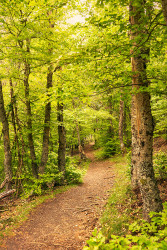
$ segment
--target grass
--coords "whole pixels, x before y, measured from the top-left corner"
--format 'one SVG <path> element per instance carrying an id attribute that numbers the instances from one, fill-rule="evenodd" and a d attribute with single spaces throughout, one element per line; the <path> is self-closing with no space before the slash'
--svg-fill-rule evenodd
<path id="1" fill-rule="evenodd" d="M 136 206 L 136 199 L 131 190 L 130 185 L 130 175 L 128 174 L 129 170 L 129 168 L 126 157 L 118 156 L 111 158 L 111 160 L 114 164 L 113 169 L 114 167 L 115 177 L 116 175 L 114 185 L 111 191 L 111 195 L 110 196 L 104 212 L 100 220 L 102 229 L 101 229 L 103 234 L 108 238 L 109 238 L 111 234 L 120 235 L 124 235 L 127 233 L 128 229 L 128 224 L 131 223 L 134 219 L 134 217 L 138 217 L 138 219 L 141 215 L 140 207 Z"/>

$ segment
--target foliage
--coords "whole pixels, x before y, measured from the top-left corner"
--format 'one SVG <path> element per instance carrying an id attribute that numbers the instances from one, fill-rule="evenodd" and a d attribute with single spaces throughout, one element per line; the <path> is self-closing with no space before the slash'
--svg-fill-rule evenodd
<path id="1" fill-rule="evenodd" d="M 97 233 L 97 230 L 94 231 L 93 236 L 87 242 L 89 246 L 90 247 L 84 247 L 84 250 L 90 249 L 94 250 L 98 249 L 100 250 L 119 249 L 148 249 L 152 250 L 157 249 L 166 249 L 167 247 L 167 203 L 164 203 L 164 208 L 162 212 L 158 213 L 151 212 L 150 214 L 151 222 L 149 223 L 145 221 L 140 222 L 136 222 L 132 224 L 128 227 L 131 232 L 131 234 L 123 236 L 111 235 L 109 240 L 103 235 L 101 231 Z"/>
<path id="2" fill-rule="evenodd" d="M 65 175 L 65 179 L 68 184 L 73 184 L 82 183 L 82 171 L 71 165 L 70 164 L 67 168 L 66 166 Z"/>
<path id="3" fill-rule="evenodd" d="M 103 144 L 102 148 L 96 152 L 96 158 L 101 159 L 109 158 L 110 157 L 118 153 L 120 153 L 120 145 L 118 140 L 116 140 L 113 138 L 106 142 L 106 144 Z"/>
<path id="4" fill-rule="evenodd" d="M 78 184 L 82 183 L 82 178 L 85 171 L 83 170 L 85 170 L 83 166 L 82 165 L 80 169 L 78 166 L 76 165 L 78 165 L 78 161 L 77 161 L 78 159 L 70 157 L 68 157 L 68 158 L 65 171 L 65 182 L 68 184 Z"/>
<path id="5" fill-rule="evenodd" d="M 107 158 L 119 152 L 120 151 L 120 147 L 118 139 L 117 140 L 113 138 L 114 139 L 110 139 L 109 142 L 108 140 L 104 147 L 104 158 Z"/>
<path id="6" fill-rule="evenodd" d="M 152 108 L 154 120 L 155 126 L 155 130 L 154 132 L 155 136 L 159 135 L 164 136 L 165 139 L 167 139 L 167 107 L 167 102 L 165 90 L 165 87 L 162 86 L 160 91 L 162 91 L 162 93 L 157 96 L 157 94 L 155 95 L 153 95 L 152 102 Z"/>
<path id="7" fill-rule="evenodd" d="M 109 128 L 107 126 L 107 131 L 105 127 L 104 131 L 101 130 L 100 133 L 101 131 L 100 136 L 99 134 L 97 138 L 96 136 L 95 146 L 93 147 L 97 148 L 101 148 L 102 149 L 96 152 L 96 157 L 99 159 L 103 159 L 108 158 L 120 152 L 120 145 L 118 137 L 115 134 L 115 136 L 111 133 Z"/>
<path id="8" fill-rule="evenodd" d="M 53 174 L 47 173 L 40 175 L 38 179 L 34 178 L 35 177 L 30 177 L 29 180 L 24 183 L 23 186 L 24 193 L 23 193 L 25 198 L 27 198 L 32 195 L 40 195 L 45 191 L 43 190 L 49 187 L 49 188 L 53 188 L 56 182 L 57 185 L 61 183 L 62 175 L 62 173 L 58 172 L 57 174 Z M 23 176 L 22 178 L 24 178 Z M 27 176 L 26 177 L 27 179 Z"/>
<path id="9" fill-rule="evenodd" d="M 29 196 L 40 195 L 47 191 L 47 189 L 52 189 L 56 186 L 57 186 L 61 185 L 61 181 L 63 176 L 63 173 L 59 172 L 57 165 L 57 154 L 53 152 L 49 153 L 49 157 L 46 169 L 44 174 L 40 174 L 38 179 L 34 178 L 31 173 L 32 172 L 27 172 L 19 176 L 13 177 L 13 180 L 17 183 L 21 182 L 22 191 L 23 191 L 22 195 L 24 198 L 28 198 Z M 82 178 L 85 173 L 86 168 L 82 162 L 80 167 L 78 166 L 79 162 L 77 158 L 68 156 L 66 159 L 65 177 L 64 181 L 66 185 L 82 183 Z"/>
<path id="10" fill-rule="evenodd" d="M 156 177 L 162 179 L 166 179 L 167 177 L 167 154 L 161 151 L 157 153 L 154 156 L 153 162 L 154 170 Z"/>

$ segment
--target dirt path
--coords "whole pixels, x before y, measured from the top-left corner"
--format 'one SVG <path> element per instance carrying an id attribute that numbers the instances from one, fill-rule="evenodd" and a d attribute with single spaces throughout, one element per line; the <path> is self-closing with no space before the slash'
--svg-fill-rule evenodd
<path id="1" fill-rule="evenodd" d="M 88 171 L 84 179 L 84 183 L 61 194 L 57 194 L 55 198 L 42 204 L 29 215 L 29 219 L 17 230 L 15 236 L 7 239 L 4 245 L 0 249 L 18 250 L 23 249 L 27 250 L 38 249 L 42 249 L 75 250 L 82 249 L 85 244 L 85 241 L 89 238 L 94 227 L 98 225 L 98 218 L 106 202 L 109 190 L 110 190 L 113 184 L 114 175 L 112 169 L 112 163 L 109 161 L 95 161 L 94 158 L 93 153 L 90 149 L 85 153 L 92 161 Z"/>

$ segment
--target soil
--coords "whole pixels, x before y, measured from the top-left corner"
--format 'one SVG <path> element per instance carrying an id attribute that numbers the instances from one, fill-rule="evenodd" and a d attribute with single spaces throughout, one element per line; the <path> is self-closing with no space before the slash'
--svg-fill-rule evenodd
<path id="1" fill-rule="evenodd" d="M 85 152 L 87 157 L 91 159 L 91 163 L 87 173 L 85 176 L 83 184 L 55 196 L 56 197 L 38 206 L 34 211 L 30 213 L 28 220 L 21 225 L 14 233 L 14 236 L 6 238 L 0 249 L 17 250 L 24 249 L 28 250 L 32 249 L 41 249 L 76 250 L 83 249 L 83 247 L 86 243 L 95 227 L 100 227 L 99 218 L 103 210 L 112 187 L 115 175 L 114 172 L 114 163 L 108 160 L 104 161 L 96 161 L 91 147 L 88 147 Z M 162 151 L 167 152 L 167 142 L 161 138 L 156 138 L 154 141 L 154 152 Z M 158 181 L 162 202 L 167 201 L 167 180 L 160 180 Z M 141 206 L 140 202 L 137 202 L 135 208 L 136 208 Z"/>
<path id="2" fill-rule="evenodd" d="M 1 249 L 17 250 L 22 249 L 41 249 L 76 250 L 82 249 L 86 241 L 90 237 L 92 232 L 96 226 L 99 227 L 98 219 L 105 205 L 114 181 L 114 176 L 112 163 L 108 160 L 104 161 L 96 161 L 90 147 L 85 152 L 87 157 L 91 159 L 90 166 L 86 175 L 85 175 L 83 184 L 76 187 L 72 188 L 65 192 L 60 194 L 57 194 L 54 199 L 48 201 L 38 206 L 34 211 L 30 213 L 28 220 L 21 225 L 14 233 L 14 236 L 7 238 L 4 243 L 0 248 Z"/>

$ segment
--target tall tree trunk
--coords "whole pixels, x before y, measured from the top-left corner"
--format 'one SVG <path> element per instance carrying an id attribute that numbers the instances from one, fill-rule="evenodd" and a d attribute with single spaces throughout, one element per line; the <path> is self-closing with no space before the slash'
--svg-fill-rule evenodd
<path id="1" fill-rule="evenodd" d="M 132 65 L 132 84 L 133 88 L 132 105 L 131 129 L 132 131 L 132 184 L 134 188 L 139 186 L 142 197 L 143 203 L 143 211 L 145 219 L 149 219 L 149 212 L 152 211 L 158 212 L 162 210 L 162 203 L 160 197 L 159 192 L 156 181 L 154 175 L 152 160 L 152 153 L 153 131 L 153 120 L 151 112 L 150 101 L 150 95 L 147 91 L 148 82 L 146 72 L 146 59 L 148 55 L 148 51 L 146 47 L 140 47 L 139 43 L 143 38 L 144 33 L 142 23 L 142 19 L 144 15 L 144 9 L 142 0 L 136 2 L 135 0 L 131 1 L 130 8 L 131 37 L 133 47 L 131 51 L 132 55 L 131 61 Z M 145 90 L 142 90 L 144 86 Z"/>
<path id="2" fill-rule="evenodd" d="M 15 138 L 17 149 L 18 166 L 17 169 L 17 177 L 18 177 L 15 182 L 15 183 L 17 187 L 17 196 L 19 192 L 22 184 L 21 181 L 21 176 L 23 163 L 24 151 L 24 142 L 20 147 L 20 143 L 19 139 L 20 137 L 22 142 L 23 142 L 23 138 L 21 133 L 21 129 L 20 126 L 17 112 L 16 99 L 14 94 L 13 83 L 11 78 L 10 81 L 10 86 L 11 104 L 11 110 L 12 122 L 14 130 Z"/>
<path id="3" fill-rule="evenodd" d="M 39 167 L 39 173 L 42 174 L 44 173 L 46 164 L 47 164 L 49 151 L 49 146 L 50 128 L 50 124 L 51 108 L 51 104 L 50 100 L 48 100 L 48 102 L 45 107 L 45 117 L 44 124 L 43 137 L 42 152 L 41 157 L 41 161 Z M 49 91 L 49 90 L 53 85 L 53 68 L 51 63 L 49 67 L 48 66 L 47 81 L 47 85 L 46 87 L 48 93 Z M 49 25 L 52 30 L 54 27 L 54 23 L 49 19 Z M 53 54 L 53 49 L 52 47 L 48 50 L 48 54 L 51 55 Z M 49 13 L 48 11 L 48 18 L 52 12 L 51 9 Z M 50 95 L 48 94 L 47 93 L 48 99 L 49 99 Z M 49 46 L 50 47 L 50 43 Z M 56 69 L 55 70 L 56 72 Z"/>
<path id="4" fill-rule="evenodd" d="M 62 171 L 62 173 L 64 177 L 65 167 L 65 163 L 66 157 L 65 159 L 66 153 L 66 144 L 65 129 L 63 119 L 63 104 L 62 102 L 58 100 L 57 109 L 57 113 L 58 129 L 58 141 L 59 145 L 58 150 L 58 168 L 61 173 Z M 63 178 L 62 180 L 62 185 L 63 183 Z"/>
<path id="5" fill-rule="evenodd" d="M 167 26 L 167 0 L 161 0 L 162 4 L 162 12 L 163 10 L 164 19 L 166 23 Z"/>
<path id="6" fill-rule="evenodd" d="M 120 104 L 119 117 L 119 134 L 120 146 L 122 154 L 123 154 L 127 151 L 126 150 L 123 139 L 123 135 L 124 121 L 124 102 L 121 98 L 120 100 Z"/>
<path id="7" fill-rule="evenodd" d="M 3 183 L 1 184 L 0 188 L 3 188 L 5 185 L 6 187 L 6 191 L 10 189 L 11 189 L 12 185 L 12 158 L 10 146 L 9 129 L 8 119 L 7 118 L 5 109 L 4 104 L 3 94 L 2 87 L 2 83 L 0 80 L 0 118 L 2 123 L 3 129 L 3 133 L 4 151 L 5 157 L 4 161 L 4 165 L 5 179 Z"/>
<path id="8" fill-rule="evenodd" d="M 34 177 L 37 178 L 38 178 L 38 168 L 35 151 L 33 136 L 32 121 L 32 115 L 30 99 L 29 88 L 29 81 L 30 69 L 30 65 L 27 59 L 25 59 L 24 64 L 25 69 L 24 70 L 24 77 L 25 95 L 26 102 L 27 116 L 27 123 L 28 135 L 28 139 L 30 151 L 31 158 L 32 164 L 32 172 Z M 26 41 L 27 53 L 30 53 L 29 45 L 29 41 L 27 39 Z"/>
<path id="9" fill-rule="evenodd" d="M 50 129 L 50 125 L 51 107 L 51 103 L 49 99 L 48 101 L 48 102 L 45 107 L 45 119 L 44 123 L 43 140 L 42 153 L 41 157 L 41 161 L 39 167 L 39 173 L 42 174 L 44 173 L 45 167 L 47 163 L 48 159 L 49 149 L 49 143 Z M 48 69 L 47 80 L 47 92 L 53 85 L 52 80 L 53 74 L 52 67 L 51 65 Z M 48 98 L 49 98 L 49 94 L 48 93 Z"/>
<path id="10" fill-rule="evenodd" d="M 15 105 L 16 107 L 16 102 L 14 94 L 13 85 L 11 78 L 10 80 L 10 87 L 11 103 L 11 110 L 12 122 L 14 130 L 15 138 L 16 143 L 18 152 L 18 167 L 20 170 L 21 162 L 22 162 L 21 159 L 21 155 L 19 141 L 19 137 L 17 131 L 16 123 L 16 119 L 14 110 L 16 110 Z"/>

